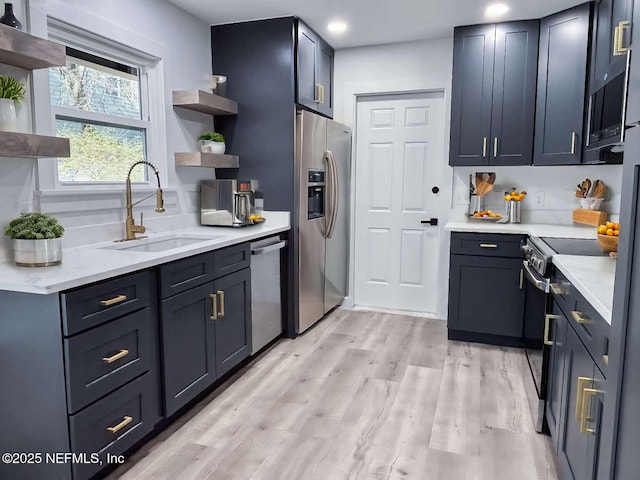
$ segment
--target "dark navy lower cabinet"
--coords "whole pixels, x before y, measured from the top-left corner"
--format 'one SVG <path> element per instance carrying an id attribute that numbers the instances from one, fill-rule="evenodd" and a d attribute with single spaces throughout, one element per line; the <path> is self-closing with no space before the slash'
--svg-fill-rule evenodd
<path id="1" fill-rule="evenodd" d="M 472 341 L 502 345 L 515 346 L 522 346 L 525 297 L 522 257 L 520 259 L 518 246 L 522 236 L 510 235 L 462 234 L 453 232 L 451 243 L 448 320 L 448 336 L 450 340 Z M 486 250 L 486 255 L 476 254 Z"/>
<path id="2" fill-rule="evenodd" d="M 215 358 L 215 333 L 213 315 L 213 300 L 211 296 L 215 296 L 215 289 L 212 282 L 191 289 L 161 301 L 162 359 L 164 384 L 165 415 L 170 416 L 216 381 Z"/>
<path id="3" fill-rule="evenodd" d="M 552 308 L 552 313 L 548 315 L 546 319 L 549 334 L 547 340 L 552 343 L 549 350 L 549 358 L 547 378 L 547 396 L 545 406 L 545 416 L 554 447 L 557 451 L 560 438 L 560 428 L 562 405 L 564 374 L 564 365 L 566 345 L 567 328 L 568 322 L 566 317 L 555 301 Z"/>

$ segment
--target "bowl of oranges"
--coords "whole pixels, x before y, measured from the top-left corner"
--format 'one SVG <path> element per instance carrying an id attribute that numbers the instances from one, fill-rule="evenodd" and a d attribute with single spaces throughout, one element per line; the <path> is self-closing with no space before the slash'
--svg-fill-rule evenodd
<path id="1" fill-rule="evenodd" d="M 618 247 L 620 224 L 613 222 L 608 222 L 605 224 L 597 226 L 597 240 L 601 248 L 606 252 L 617 252 Z"/>

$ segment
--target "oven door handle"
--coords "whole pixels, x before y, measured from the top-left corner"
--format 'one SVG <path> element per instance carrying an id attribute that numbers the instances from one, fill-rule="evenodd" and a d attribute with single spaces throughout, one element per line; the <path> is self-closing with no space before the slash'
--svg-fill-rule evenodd
<path id="1" fill-rule="evenodd" d="M 523 264 L 525 275 L 528 281 L 533 284 L 536 288 L 546 293 L 549 293 L 549 280 L 540 280 L 534 272 L 532 271 L 528 261 L 526 259 Z"/>

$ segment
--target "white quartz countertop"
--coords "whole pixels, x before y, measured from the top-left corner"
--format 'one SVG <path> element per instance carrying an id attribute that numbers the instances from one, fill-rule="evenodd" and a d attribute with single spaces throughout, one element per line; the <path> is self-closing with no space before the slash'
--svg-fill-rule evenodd
<path id="1" fill-rule="evenodd" d="M 265 212 L 266 221 L 262 224 L 239 228 L 211 227 L 197 227 L 174 231 L 152 234 L 139 242 L 152 242 L 170 237 L 180 236 L 202 240 L 192 244 L 157 252 L 131 251 L 116 249 L 136 244 L 137 240 L 118 244 L 111 241 L 71 248 L 63 250 L 63 260 L 61 265 L 37 268 L 19 267 L 9 262 L 0 263 L 0 290 L 40 294 L 50 294 L 152 267 L 165 263 L 198 254 L 280 233 L 290 229 L 290 216 L 288 212 Z"/>
<path id="2" fill-rule="evenodd" d="M 616 259 L 604 256 L 599 257 L 564 255 L 554 255 L 553 263 L 607 322 L 611 325 Z M 596 239 L 596 228 L 592 226 L 537 224 L 502 224 L 480 220 L 448 222 L 445 227 L 447 231 L 477 233 L 522 234 L 539 237 L 590 239 Z"/>
<path id="3" fill-rule="evenodd" d="M 567 278 L 571 283 L 609 324 L 611 324 L 615 277 L 616 259 L 604 256 L 598 257 L 563 255 L 554 255 L 553 263 Z"/>
<path id="4" fill-rule="evenodd" d="M 506 223 L 502 224 L 483 220 L 469 220 L 467 221 L 453 221 L 449 222 L 445 225 L 445 229 L 449 231 L 476 233 L 517 234 L 522 234 L 539 237 L 567 238 L 596 239 L 596 227 L 591 226 L 571 225 L 545 224 L 514 224 Z"/>

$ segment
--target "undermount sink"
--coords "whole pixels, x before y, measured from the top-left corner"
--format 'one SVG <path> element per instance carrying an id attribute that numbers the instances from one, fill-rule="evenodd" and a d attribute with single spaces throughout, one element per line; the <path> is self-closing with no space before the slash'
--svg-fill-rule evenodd
<path id="1" fill-rule="evenodd" d="M 158 238 L 142 239 L 116 243 L 101 248 L 105 249 L 124 251 L 149 252 L 160 252 L 218 239 L 225 237 L 221 235 L 201 236 L 181 234 L 174 234 L 176 235 L 165 236 Z"/>

